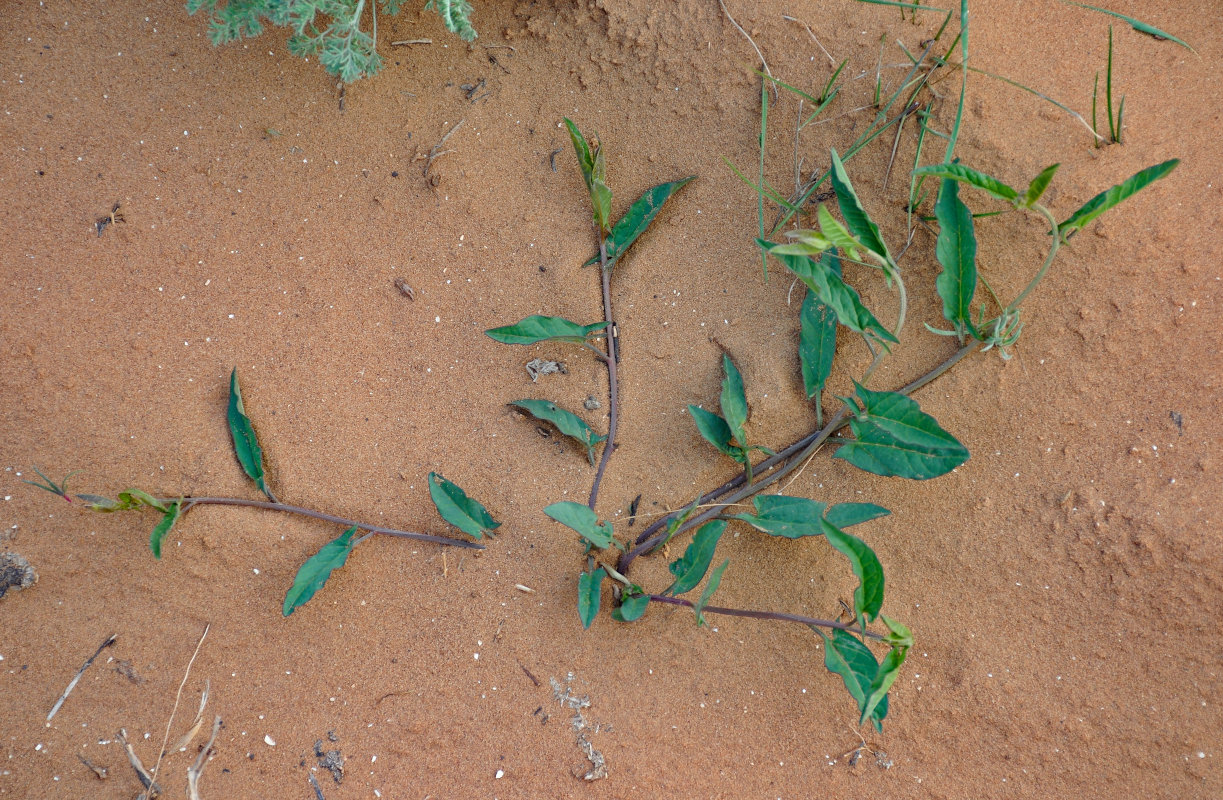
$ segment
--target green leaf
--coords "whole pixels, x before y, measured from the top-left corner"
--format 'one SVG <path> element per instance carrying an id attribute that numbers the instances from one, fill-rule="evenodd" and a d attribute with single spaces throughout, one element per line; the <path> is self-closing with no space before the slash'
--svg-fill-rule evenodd
<path id="1" fill-rule="evenodd" d="M 493 532 L 501 523 L 494 520 L 484 507 L 478 502 L 469 498 L 462 488 L 434 472 L 430 472 L 428 478 L 430 495 L 438 512 L 445 521 L 477 539 L 486 534 L 492 536 Z"/>
<path id="2" fill-rule="evenodd" d="M 747 443 L 744 428 L 748 415 L 748 409 L 742 377 L 730 356 L 725 354 L 723 360 L 725 375 L 722 385 L 720 401 L 722 416 L 730 430 L 736 444 L 745 448 Z"/>
<path id="3" fill-rule="evenodd" d="M 644 615 L 649 603 L 649 596 L 642 593 L 624 596 L 620 605 L 611 612 L 614 620 L 622 622 L 632 622 Z"/>
<path id="4" fill-rule="evenodd" d="M 890 515 L 890 510 L 871 503 L 839 503 L 828 508 L 824 515 L 825 519 L 836 527 L 842 529 L 885 516 Z"/>
<path id="5" fill-rule="evenodd" d="M 258 489 L 275 503 L 275 499 L 266 484 L 261 450 L 252 425 L 245 412 L 240 388 L 235 367 L 231 373 L 231 381 L 227 417 L 236 456 L 246 474 L 255 482 Z"/>
<path id="6" fill-rule="evenodd" d="M 703 626 L 706 624 L 702 613 L 715 592 L 719 588 L 723 573 L 729 564 L 729 559 L 727 559 L 712 572 L 708 581 L 698 600 L 693 607 L 698 626 Z"/>
<path id="7" fill-rule="evenodd" d="M 861 259 L 857 251 L 863 246 L 840 222 L 835 219 L 825 205 L 821 203 L 817 209 L 817 218 L 821 232 L 831 245 L 844 250 L 848 253 L 850 258 L 856 261 Z"/>
<path id="8" fill-rule="evenodd" d="M 564 122 L 568 130 L 579 164 L 582 176 L 589 192 L 591 188 L 595 162 L 587 141 L 573 121 L 565 116 Z"/>
<path id="9" fill-rule="evenodd" d="M 957 182 L 949 178 L 942 178 L 934 213 L 939 223 L 939 231 L 936 242 L 936 256 L 943 269 L 936 281 L 936 289 L 943 302 L 944 315 L 958 333 L 966 330 L 975 334 L 971 305 L 975 292 L 977 277 L 976 257 L 977 247 L 971 210 L 959 199 Z"/>
<path id="10" fill-rule="evenodd" d="M 816 295 L 820 302 L 832 308 L 841 324 L 858 333 L 871 335 L 883 342 L 897 342 L 896 337 L 882 325 L 862 303 L 857 291 L 844 282 L 839 275 L 839 259 L 830 251 L 817 261 L 801 256 L 778 256 L 779 260 L 797 276 Z M 758 245 L 771 253 L 779 246 L 762 239 L 757 239 Z"/>
<path id="11" fill-rule="evenodd" d="M 603 567 L 599 567 L 592 573 L 583 572 L 579 575 L 578 586 L 578 610 L 584 629 L 589 629 L 599 609 L 600 604 L 601 584 L 607 574 Z"/>
<path id="12" fill-rule="evenodd" d="M 844 166 L 835 148 L 831 148 L 832 167 L 831 181 L 836 194 L 838 205 L 850 231 L 867 250 L 877 255 L 888 264 L 892 263 L 892 258 L 877 226 L 871 219 L 862 206 L 854 190 Z"/>
<path id="13" fill-rule="evenodd" d="M 696 587 L 704 577 L 712 560 L 717 545 L 727 525 L 726 520 L 714 520 L 705 524 L 697 531 L 682 557 L 669 565 L 670 571 L 675 577 L 675 582 L 663 593 L 675 595 L 682 594 Z"/>
<path id="14" fill-rule="evenodd" d="M 815 628 L 825 642 L 825 666 L 831 672 L 841 677 L 847 689 L 858 705 L 860 711 L 864 711 L 873 680 L 878 672 L 878 663 L 870 649 L 854 635 L 835 628 L 830 636 Z M 876 730 L 881 731 L 881 722 L 886 716 L 889 707 L 885 696 L 870 714 Z"/>
<path id="15" fill-rule="evenodd" d="M 891 686 L 897 678 L 900 668 L 904 662 L 907 654 L 908 647 L 893 647 L 884 658 L 871 682 L 869 694 L 862 710 L 859 724 L 872 717 L 875 711 L 884 700 Z"/>
<path id="16" fill-rule="evenodd" d="M 1002 182 L 986 174 L 960 164 L 952 163 L 945 163 L 922 167 L 913 171 L 915 175 L 927 175 L 943 179 L 967 183 L 986 192 L 992 196 L 1010 203 L 1015 203 L 1018 198 L 1018 191 Z"/>
<path id="17" fill-rule="evenodd" d="M 865 471 L 884 476 L 894 476 L 922 480 L 944 475 L 965 462 L 970 455 L 962 444 L 938 425 L 935 419 L 922 411 L 915 401 L 896 392 L 875 392 L 855 383 L 857 395 L 865 407 L 849 421 L 856 439 L 839 448 L 833 457 L 843 459 Z"/>
<path id="18" fill-rule="evenodd" d="M 1164 39 L 1172 41 L 1197 54 L 1195 50 L 1184 41 L 1149 24 L 1140 21 L 1134 18 L 1107 9 L 1068 0 L 1063 0 L 1069 4 L 1095 11 L 1115 17 L 1125 21 L 1135 30 L 1158 39 Z"/>
<path id="19" fill-rule="evenodd" d="M 168 534 L 180 515 L 181 499 L 170 502 L 162 520 L 153 529 L 150 538 L 150 548 L 156 559 L 161 559 L 161 548 L 164 537 Z"/>
<path id="20" fill-rule="evenodd" d="M 731 457 L 740 463 L 744 462 L 747 456 L 743 449 L 732 444 L 733 433 L 725 419 L 719 415 L 695 405 L 689 405 L 688 410 L 703 438 L 724 454 Z"/>
<path id="21" fill-rule="evenodd" d="M 912 634 L 908 627 L 899 622 L 881 614 L 880 617 L 889 629 L 889 633 L 884 641 L 890 645 L 904 647 L 911 647 L 913 643 L 913 639 Z"/>
<path id="22" fill-rule="evenodd" d="M 1054 163 L 1043 170 L 1032 180 L 1023 198 L 1023 206 L 1030 208 L 1041 198 L 1059 167 L 1061 163 Z"/>
<path id="23" fill-rule="evenodd" d="M 808 399 L 822 392 L 830 375 L 835 354 L 837 316 L 830 307 L 818 301 L 814 292 L 809 291 L 804 299 L 800 314 L 800 333 L 799 350 L 801 370 L 805 389 Z"/>
<path id="24" fill-rule="evenodd" d="M 854 593 L 854 609 L 860 626 L 864 617 L 869 621 L 873 621 L 877 616 L 882 606 L 884 591 L 884 575 L 882 566 L 874 552 L 860 539 L 850 534 L 846 533 L 824 519 L 822 523 L 825 536 L 831 545 L 849 559 L 854 573 L 859 578 L 859 584 Z"/>
<path id="25" fill-rule="evenodd" d="M 588 459 L 592 467 L 595 462 L 594 450 L 596 445 L 606 440 L 606 436 L 595 434 L 586 422 L 571 412 L 560 408 L 550 401 L 535 399 L 524 399 L 511 402 L 509 405 L 523 409 L 539 420 L 550 422 L 564 435 L 577 441 L 586 448 Z"/>
<path id="26" fill-rule="evenodd" d="M 556 521 L 572 529 L 597 548 L 604 549 L 614 545 L 620 547 L 620 543 L 614 539 L 612 525 L 607 522 L 600 522 L 595 512 L 585 505 L 571 501 L 562 501 L 543 508 L 544 513 Z"/>
<path id="27" fill-rule="evenodd" d="M 354 526 L 337 538 L 325 545 L 299 568 L 292 585 L 285 597 L 282 613 L 286 617 L 310 600 L 326 582 L 334 570 L 343 566 L 355 545 L 353 539 L 358 527 Z"/>
<path id="28" fill-rule="evenodd" d="M 601 232 L 607 232 L 610 227 L 611 206 L 613 198 L 613 194 L 609 187 L 601 180 L 594 180 L 591 189 L 591 197 L 594 220 Z M 602 163 L 602 152 L 600 148 L 597 152 L 597 165 Z"/>
<path id="29" fill-rule="evenodd" d="M 118 493 L 118 502 L 114 508 L 107 510 L 119 511 L 137 508 L 143 505 L 153 508 L 164 513 L 169 510 L 164 502 L 139 489 L 131 488 Z"/>
<path id="30" fill-rule="evenodd" d="M 1140 171 L 1121 183 L 1116 185 L 1094 197 L 1058 226 L 1059 233 L 1066 238 L 1082 229 L 1097 217 L 1119 204 L 1147 186 L 1171 173 L 1179 163 L 1179 159 L 1171 159 Z"/>
<path id="31" fill-rule="evenodd" d="M 803 498 L 778 495 L 758 495 L 752 499 L 757 514 L 740 513 L 734 517 L 769 535 L 795 539 L 800 537 L 822 535 L 823 531 L 821 523 L 827 504 Z"/>
<path id="32" fill-rule="evenodd" d="M 107 513 L 124 510 L 118 501 L 98 495 L 90 494 L 79 494 L 75 496 L 86 504 L 89 510 L 98 512 Z"/>
<path id="33" fill-rule="evenodd" d="M 663 204 L 681 188 L 697 176 L 691 176 L 679 180 L 657 185 L 646 191 L 615 224 L 606 240 L 606 249 L 609 269 L 618 259 L 648 228 L 662 208 Z M 598 263 L 601 257 L 597 254 L 585 263 L 586 267 Z"/>
<path id="34" fill-rule="evenodd" d="M 548 340 L 558 340 L 578 344 L 584 343 L 589 335 L 607 327 L 609 322 L 602 322 L 589 325 L 581 325 L 564 318 L 538 315 L 531 315 L 512 325 L 485 330 L 486 335 L 499 342 L 509 344 L 529 345 Z"/>

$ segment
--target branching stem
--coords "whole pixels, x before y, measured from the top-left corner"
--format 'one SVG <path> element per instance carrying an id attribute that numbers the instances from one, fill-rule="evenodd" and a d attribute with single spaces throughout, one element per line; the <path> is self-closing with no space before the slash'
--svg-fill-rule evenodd
<path id="1" fill-rule="evenodd" d="M 248 507 L 291 513 L 341 525 L 349 528 L 353 527 L 370 532 L 357 541 L 362 541 L 370 535 L 378 534 L 405 538 L 470 549 L 484 549 L 483 545 L 446 537 L 379 527 L 302 507 L 283 503 L 224 497 L 189 497 L 183 499 L 180 514 L 184 514 L 196 505 L 220 505 Z M 160 499 L 164 504 L 175 502 L 177 498 Z"/>

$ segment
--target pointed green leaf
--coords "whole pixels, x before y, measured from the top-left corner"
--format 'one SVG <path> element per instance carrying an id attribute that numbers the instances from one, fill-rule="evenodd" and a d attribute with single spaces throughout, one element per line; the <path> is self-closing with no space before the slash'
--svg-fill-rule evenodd
<path id="1" fill-rule="evenodd" d="M 258 489 L 275 502 L 274 498 L 266 484 L 261 450 L 252 425 L 245 412 L 240 388 L 235 367 L 231 373 L 231 381 L 227 416 L 236 456 L 244 471 L 256 484 Z"/>
<path id="2" fill-rule="evenodd" d="M 1023 198 L 1023 206 L 1029 208 L 1033 206 L 1043 195 L 1060 165 L 1060 163 L 1054 163 L 1043 170 L 1032 180 Z"/>
<path id="3" fill-rule="evenodd" d="M 915 401 L 898 393 L 871 391 L 855 383 L 857 394 L 865 408 L 849 421 L 856 439 L 839 448 L 833 456 L 848 461 L 859 468 L 874 474 L 922 480 L 940 476 L 963 464 L 970 455 L 958 440 L 939 426 L 935 419 L 922 411 Z"/>
<path id="4" fill-rule="evenodd" d="M 947 180 L 967 183 L 986 192 L 992 196 L 1010 203 L 1015 203 L 1018 198 L 1018 192 L 1008 185 L 992 177 L 974 169 L 955 163 L 945 163 L 922 167 L 914 170 L 914 175 L 927 175 Z"/>
<path id="5" fill-rule="evenodd" d="M 131 488 L 118 493 L 118 502 L 114 508 L 108 509 L 117 511 L 133 509 L 142 506 L 147 506 L 164 513 L 169 510 L 164 502 L 139 489 Z"/>
<path id="6" fill-rule="evenodd" d="M 860 711 L 864 711 L 873 680 L 878 672 L 878 663 L 873 654 L 866 645 L 850 633 L 837 629 L 833 630 L 830 637 L 818 629 L 814 629 L 825 641 L 825 666 L 831 672 L 840 676 L 849 692 L 856 702 Z M 881 722 L 886 717 L 888 703 L 885 695 L 870 714 L 876 730 L 881 731 Z"/>
<path id="7" fill-rule="evenodd" d="M 572 120 L 565 116 L 564 121 L 567 128 L 578 159 L 580 170 L 589 193 L 592 183 L 595 161 L 585 138 Z"/>
<path id="8" fill-rule="evenodd" d="M 663 593 L 675 595 L 682 594 L 696 587 L 704 577 L 712 560 L 717 545 L 727 525 L 726 520 L 715 520 L 705 524 L 697 531 L 682 557 L 669 565 L 670 571 L 675 577 L 675 582 Z"/>
<path id="9" fill-rule="evenodd" d="M 310 600 L 329 578 L 333 570 L 343 567 L 354 546 L 353 537 L 358 529 L 354 526 L 334 540 L 326 544 L 300 567 L 292 585 L 285 597 L 282 612 L 285 617 Z"/>
<path id="10" fill-rule="evenodd" d="M 712 572 L 708 581 L 698 600 L 693 607 L 695 614 L 698 627 L 706 625 L 702 612 L 715 592 L 719 588 L 723 573 L 729 564 L 729 558 L 728 558 Z"/>
<path id="11" fill-rule="evenodd" d="M 729 355 L 724 354 L 723 362 L 725 375 L 722 385 L 720 401 L 722 416 L 730 430 L 736 444 L 744 448 L 747 443 L 744 428 L 748 415 L 748 408 L 742 376 Z"/>
<path id="12" fill-rule="evenodd" d="M 601 232 L 607 232 L 610 227 L 611 206 L 613 198 L 613 194 L 609 187 L 601 180 L 594 180 L 591 189 L 591 197 L 594 221 Z M 602 151 L 598 150 L 599 158 L 602 159 Z"/>
<path id="13" fill-rule="evenodd" d="M 742 449 L 732 444 L 733 434 L 725 419 L 719 415 L 695 405 L 689 405 L 688 410 L 703 438 L 724 454 L 729 456 L 742 464 L 747 456 Z"/>
<path id="14" fill-rule="evenodd" d="M 1059 226 L 1059 232 L 1066 238 L 1080 230 L 1102 214 L 1119 204 L 1147 186 L 1171 173 L 1179 163 L 1179 159 L 1171 159 L 1140 171 L 1121 183 L 1110 188 L 1091 199 Z"/>
<path id="15" fill-rule="evenodd" d="M 808 291 L 802 305 L 800 315 L 800 336 L 799 349 L 801 369 L 805 389 L 808 399 L 822 392 L 830 375 L 835 354 L 837 316 L 830 307 L 818 301 L 814 292 Z"/>
<path id="16" fill-rule="evenodd" d="M 599 567 L 592 573 L 583 572 L 579 575 L 578 586 L 578 612 L 584 628 L 588 630 L 599 610 L 602 580 L 608 575 L 604 567 Z"/>
<path id="17" fill-rule="evenodd" d="M 620 546 L 618 541 L 614 539 L 611 523 L 600 522 L 595 512 L 585 505 L 571 501 L 562 501 L 543 508 L 544 513 L 556 521 L 571 528 L 595 547 L 602 549 L 615 545 Z"/>
<path id="18" fill-rule="evenodd" d="M 890 631 L 884 641 L 890 645 L 908 648 L 913 645 L 913 637 L 911 632 L 908 627 L 899 622 L 881 614 L 880 617 Z"/>
<path id="19" fill-rule="evenodd" d="M 606 241 L 606 247 L 609 269 L 618 259 L 648 228 L 662 208 L 663 204 L 681 188 L 697 176 L 690 176 L 679 180 L 657 185 L 647 190 L 614 225 Z M 599 263 L 599 255 L 597 254 L 585 264 L 590 265 Z"/>
<path id="20" fill-rule="evenodd" d="M 163 539 L 169 532 L 179 517 L 182 499 L 170 503 L 162 519 L 153 530 L 150 537 L 150 548 L 156 559 L 161 559 L 161 548 Z"/>
<path id="21" fill-rule="evenodd" d="M 892 258 L 877 226 L 871 219 L 862 206 L 855 192 L 842 162 L 835 148 L 831 148 L 832 169 L 830 177 L 841 213 L 847 224 L 848 229 L 867 250 L 879 256 L 887 263 L 892 263 Z"/>
<path id="22" fill-rule="evenodd" d="M 1172 41 L 1197 54 L 1195 50 L 1184 41 L 1151 25 L 1114 11 L 1099 7 L 1076 2 L 1072 0 L 1063 0 L 1069 4 L 1096 11 L 1118 18 L 1130 24 L 1133 29 L 1141 33 L 1152 36 L 1157 39 L 1164 39 Z"/>
<path id="23" fill-rule="evenodd" d="M 752 500 L 757 514 L 740 513 L 734 517 L 767 534 L 793 539 L 824 534 L 821 523 L 827 504 L 803 498 L 779 495 L 758 495 Z"/>
<path id="24" fill-rule="evenodd" d="M 822 523 L 825 536 L 831 545 L 848 558 L 854 573 L 859 578 L 859 584 L 854 593 L 854 609 L 860 625 L 864 616 L 867 621 L 872 621 L 877 617 L 882 606 L 884 594 L 884 575 L 882 566 L 874 552 L 860 539 L 843 531 L 825 520 Z"/>
<path id="25" fill-rule="evenodd" d="M 87 504 L 88 509 L 92 511 L 107 513 L 124 510 L 118 501 L 98 495 L 88 494 L 77 494 L 76 497 Z"/>
<path id="26" fill-rule="evenodd" d="M 557 340 L 580 344 L 586 341 L 588 336 L 607 327 L 608 322 L 602 322 L 589 325 L 581 325 L 564 318 L 538 315 L 531 315 L 512 325 L 486 330 L 486 335 L 501 343 L 527 345 L 549 340 Z"/>
<path id="27" fill-rule="evenodd" d="M 851 259 L 856 261 L 861 259 L 857 251 L 863 246 L 840 222 L 835 219 L 825 205 L 821 203 L 817 209 L 818 224 L 823 235 L 833 246 L 846 251 Z"/>
<path id="28" fill-rule="evenodd" d="M 839 277 L 839 260 L 830 250 L 818 261 L 799 256 L 778 256 L 779 260 L 797 276 L 816 295 L 820 302 L 832 308 L 841 324 L 858 333 L 869 334 L 883 342 L 897 342 L 896 337 L 882 325 L 862 303 L 860 295 Z M 762 239 L 757 239 L 758 245 L 771 253 L 779 246 Z"/>
<path id="29" fill-rule="evenodd" d="M 632 622 L 644 615 L 649 603 L 649 596 L 643 593 L 624 596 L 620 605 L 611 612 L 614 620 L 622 622 Z"/>
<path id="30" fill-rule="evenodd" d="M 885 516 L 890 515 L 890 510 L 871 503 L 840 503 L 829 507 L 824 516 L 826 520 L 838 528 L 842 529 Z"/>
<path id="31" fill-rule="evenodd" d="M 491 536 L 493 532 L 501 523 L 494 520 L 484 507 L 478 502 L 469 498 L 462 488 L 432 471 L 428 477 L 430 495 L 438 512 L 445 521 L 477 539 L 486 534 Z"/>
<path id="32" fill-rule="evenodd" d="M 821 233 L 809 230 L 797 230 L 786 232 L 789 243 L 777 245 L 772 251 L 776 255 L 803 256 L 819 257 L 834 247 L 833 243 Z"/>
<path id="33" fill-rule="evenodd" d="M 977 248 L 972 215 L 967 206 L 959 199 L 957 182 L 943 177 L 934 211 L 940 227 L 936 242 L 936 256 L 943 269 L 936 281 L 936 289 L 943 302 L 943 314 L 957 331 L 975 332 L 971 306 L 977 282 L 976 256 Z"/>
<path id="34" fill-rule="evenodd" d="M 589 462 L 593 467 L 595 462 L 594 451 L 596 445 L 606 440 L 606 436 L 595 434 L 586 422 L 571 412 L 560 408 L 550 401 L 535 399 L 524 399 L 511 402 L 509 405 L 523 409 L 539 420 L 550 422 L 564 435 L 576 440 L 586 449 Z"/>
<path id="35" fill-rule="evenodd" d="M 890 688 L 896 679 L 907 654 L 907 647 L 893 647 L 884 658 L 871 682 L 868 696 L 860 718 L 859 725 L 873 716 L 875 711 L 885 699 Z"/>

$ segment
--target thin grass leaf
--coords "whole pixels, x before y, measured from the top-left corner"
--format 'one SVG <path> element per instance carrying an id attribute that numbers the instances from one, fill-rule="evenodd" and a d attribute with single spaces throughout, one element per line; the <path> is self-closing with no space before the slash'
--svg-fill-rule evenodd
<path id="1" fill-rule="evenodd" d="M 572 529 L 593 546 L 603 550 L 612 546 L 623 547 L 614 537 L 611 523 L 599 521 L 597 514 L 585 505 L 571 501 L 563 501 L 546 506 L 542 511 L 554 520 Z"/>
<path id="2" fill-rule="evenodd" d="M 603 567 L 599 567 L 591 573 L 584 572 L 579 575 L 578 584 L 578 612 L 584 629 L 589 629 L 599 610 L 601 595 L 601 584 L 608 574 Z"/>
<path id="3" fill-rule="evenodd" d="M 286 595 L 282 610 L 283 616 L 287 617 L 311 599 L 326 582 L 334 570 L 343 566 L 355 545 L 353 538 L 358 528 L 354 526 L 334 540 L 326 544 L 300 567 L 292 585 Z"/>
<path id="4" fill-rule="evenodd" d="M 574 414 L 557 406 L 550 401 L 535 399 L 525 399 L 512 401 L 509 405 L 525 410 L 537 419 L 552 423 L 562 434 L 575 440 L 585 448 L 591 467 L 595 462 L 594 452 L 597 445 L 606 440 L 606 436 L 595 434 L 586 422 Z"/>
<path id="5" fill-rule="evenodd" d="M 914 170 L 916 174 L 948 179 L 969 184 L 986 192 L 994 197 L 1010 203 L 1015 203 L 1019 195 L 1017 190 L 1002 182 L 977 170 L 955 163 L 940 164 L 927 166 Z"/>
<path id="6" fill-rule="evenodd" d="M 722 576 L 729 563 L 727 558 L 723 563 L 713 570 L 707 583 L 698 600 L 693 606 L 698 627 L 704 626 L 706 623 L 702 612 L 719 587 Z"/>
<path id="7" fill-rule="evenodd" d="M 649 604 L 649 596 L 642 593 L 627 594 L 623 597 L 620 605 L 612 611 L 612 619 L 621 622 L 633 622 L 643 616 Z"/>
<path id="8" fill-rule="evenodd" d="M 947 9 L 937 8 L 916 3 L 900 2 L 897 0 L 858 0 L 858 2 L 877 5 L 898 7 L 915 11 L 919 10 L 924 11 L 936 11 L 949 13 Z"/>
<path id="9" fill-rule="evenodd" d="M 733 432 L 724 418 L 719 415 L 695 405 L 689 405 L 688 410 L 694 421 L 701 436 L 721 452 L 741 463 L 745 461 L 746 455 L 743 449 L 732 444 Z"/>
<path id="10" fill-rule="evenodd" d="M 725 520 L 714 520 L 702 526 L 694 535 L 693 539 L 686 549 L 683 556 L 669 565 L 670 572 L 676 578 L 672 584 L 664 593 L 678 596 L 696 587 L 704 577 L 712 560 L 717 545 L 728 524 Z"/>
<path id="11" fill-rule="evenodd" d="M 825 667 L 831 672 L 841 677 L 847 689 L 858 705 L 860 712 L 865 709 L 871 686 L 879 668 L 878 662 L 867 646 L 856 637 L 845 631 L 834 628 L 830 637 L 817 628 L 813 628 L 825 641 Z M 876 730 L 882 732 L 881 724 L 888 711 L 888 705 L 886 695 L 875 707 L 871 714 L 872 722 Z"/>
<path id="12" fill-rule="evenodd" d="M 815 397 L 817 412 L 817 426 L 822 427 L 822 393 L 830 375 L 835 355 L 837 318 L 835 312 L 828 306 L 818 301 L 814 292 L 808 291 L 801 306 L 799 351 L 801 371 L 807 398 Z"/>
<path id="13" fill-rule="evenodd" d="M 1074 118 L 1087 129 L 1097 143 L 1103 138 L 1096 131 L 1094 123 L 1089 125 L 1082 115 L 1060 102 L 1043 93 L 1003 76 L 970 66 L 966 66 L 967 70 L 1001 81 L 1044 100 L 1057 107 Z"/>
<path id="14" fill-rule="evenodd" d="M 84 470 L 76 470 L 68 473 L 58 484 L 41 471 L 36 465 L 33 465 L 34 472 L 40 477 L 42 482 L 21 479 L 21 482 L 49 492 L 58 496 L 71 503 L 71 497 L 66 488 L 68 479 Z"/>
<path id="15" fill-rule="evenodd" d="M 838 528 L 842 529 L 888 515 L 892 513 L 887 509 L 872 503 L 856 503 L 852 502 L 836 504 L 828 508 L 824 515 L 825 519 Z"/>
<path id="16" fill-rule="evenodd" d="M 1106 101 L 1109 127 L 1110 131 L 1110 140 L 1115 143 L 1120 143 L 1119 132 L 1114 120 L 1112 94 L 1113 37 L 1113 28 L 1110 24 L 1109 29 L 1109 36 L 1106 73 Z"/>
<path id="17" fill-rule="evenodd" d="M 615 224 L 607 238 L 605 244 L 609 270 L 619 258 L 648 228 L 662 208 L 664 203 L 697 176 L 690 176 L 683 179 L 657 185 L 646 191 Z M 601 257 L 597 253 L 586 265 L 598 264 Z"/>
<path id="18" fill-rule="evenodd" d="M 884 594 L 884 575 L 882 566 L 874 552 L 860 539 L 851 534 L 845 533 L 826 520 L 822 520 L 825 537 L 833 547 L 849 559 L 852 570 L 859 580 L 859 584 L 854 593 L 854 610 L 860 626 L 864 624 L 863 619 L 873 622 L 881 610 Z"/>
<path id="19" fill-rule="evenodd" d="M 871 219 L 863 207 L 851 183 L 842 161 L 835 148 L 831 148 L 832 167 L 831 178 L 838 205 L 849 229 L 867 251 L 889 264 L 893 263 L 889 250 L 883 240 L 878 227 Z"/>
<path id="20" fill-rule="evenodd" d="M 875 711 L 884 700 L 891 686 L 897 678 L 899 671 L 905 660 L 908 648 L 904 647 L 893 647 L 884 658 L 871 682 L 869 694 L 862 710 L 859 725 L 872 717 Z"/>
<path id="21" fill-rule="evenodd" d="M 768 107 L 767 81 L 761 80 L 761 118 L 759 140 L 759 156 L 758 160 L 759 184 L 762 188 L 766 185 L 765 176 L 765 159 Z M 758 191 L 757 198 L 758 226 L 758 234 L 759 238 L 765 238 L 764 207 L 764 194 Z M 768 280 L 767 263 L 767 254 L 762 254 L 762 268 L 764 281 Z"/>
<path id="22" fill-rule="evenodd" d="M 936 280 L 936 289 L 943 302 L 943 315 L 961 335 L 962 342 L 964 330 L 978 336 L 972 320 L 972 305 L 977 281 L 976 253 L 977 249 L 972 214 L 958 196 L 958 184 L 954 179 L 943 177 L 935 207 L 935 214 L 940 226 L 936 242 L 936 257 L 943 269 Z"/>
<path id="23" fill-rule="evenodd" d="M 235 366 L 231 373 L 231 378 L 227 417 L 236 456 L 245 473 L 256 483 L 257 488 L 265 494 L 271 501 L 277 502 L 266 483 L 261 450 L 253 427 L 245 412 Z"/>
<path id="24" fill-rule="evenodd" d="M 1043 170 L 1032 180 L 1023 198 L 1022 205 L 1027 208 L 1031 208 L 1036 203 L 1040 200 L 1046 190 L 1059 167 L 1061 163 L 1054 163 Z"/>
<path id="25" fill-rule="evenodd" d="M 748 408 L 742 376 L 730 356 L 725 354 L 723 361 L 725 376 L 722 384 L 720 400 L 722 415 L 733 436 L 735 443 L 742 447 L 747 447 L 747 442 L 744 427 L 748 417 Z"/>
<path id="26" fill-rule="evenodd" d="M 587 325 L 581 325 L 564 318 L 538 315 L 531 315 L 511 325 L 485 330 L 486 335 L 499 342 L 510 344 L 527 345 L 549 340 L 556 340 L 579 344 L 583 344 L 591 334 L 606 328 L 611 323 L 603 322 Z"/>
<path id="27" fill-rule="evenodd" d="M 170 503 L 161 521 L 156 525 L 151 534 L 149 546 L 156 559 L 160 559 L 163 538 L 168 534 L 180 515 L 181 498 Z"/>
<path id="28" fill-rule="evenodd" d="M 1115 17 L 1129 23 L 1134 30 L 1160 40 L 1170 40 L 1188 49 L 1196 55 L 1196 51 L 1184 41 L 1149 24 L 1140 21 L 1134 18 L 1100 7 L 1079 3 L 1072 0 L 1062 0 L 1068 4 L 1095 11 Z"/>
<path id="29" fill-rule="evenodd" d="M 502 524 L 496 521 L 480 503 L 468 497 L 462 488 L 434 472 L 430 472 L 428 478 L 430 496 L 438 512 L 444 520 L 477 540 L 486 535 L 492 536 L 494 530 Z"/>
<path id="30" fill-rule="evenodd" d="M 921 410 L 916 401 L 896 392 L 875 392 L 855 383 L 857 397 L 862 401 L 863 410 L 856 410 L 849 423 L 856 439 L 839 448 L 833 457 L 845 460 L 865 471 L 884 476 L 894 476 L 922 480 L 944 475 L 965 462 L 970 455 L 962 444 L 938 425 L 935 419 Z"/>
<path id="31" fill-rule="evenodd" d="M 1180 162 L 1179 159 L 1172 159 L 1144 169 L 1129 178 L 1094 197 L 1058 226 L 1059 233 L 1067 238 L 1083 228 L 1098 217 L 1156 181 L 1170 174 Z"/>

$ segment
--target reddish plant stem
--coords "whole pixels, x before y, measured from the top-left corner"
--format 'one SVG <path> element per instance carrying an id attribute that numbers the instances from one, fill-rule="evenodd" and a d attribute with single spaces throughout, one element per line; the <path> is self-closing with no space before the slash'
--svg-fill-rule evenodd
<path id="1" fill-rule="evenodd" d="M 180 514 L 184 514 L 196 505 L 220 505 L 248 507 L 291 513 L 345 526 L 349 528 L 353 527 L 370 532 L 362 540 L 370 535 L 377 534 L 405 538 L 470 549 L 484 549 L 483 545 L 471 542 L 439 536 L 380 527 L 332 515 L 306 508 L 283 503 L 223 497 L 188 497 L 183 499 Z M 176 497 L 160 501 L 167 504 L 176 501 Z"/>
<path id="2" fill-rule="evenodd" d="M 618 356 L 617 352 L 618 336 L 615 326 L 610 289 L 610 271 L 607 261 L 606 240 L 600 231 L 600 263 L 601 281 L 605 318 L 608 324 L 605 338 L 608 350 L 607 356 L 604 360 L 608 370 L 609 388 L 609 423 L 608 434 L 593 483 L 588 503 L 589 508 L 594 509 L 596 504 L 600 485 L 610 457 L 615 448 L 615 442 L 618 425 L 618 387 L 617 372 Z"/>
<path id="3" fill-rule="evenodd" d="M 701 613 L 708 613 L 757 619 L 784 621 L 847 631 L 861 634 L 870 639 L 885 640 L 886 636 L 870 631 L 865 631 L 852 624 L 780 612 L 761 611 L 713 606 L 704 606 Z M 662 595 L 649 594 L 649 601 L 692 608 L 696 604 L 686 599 Z"/>

